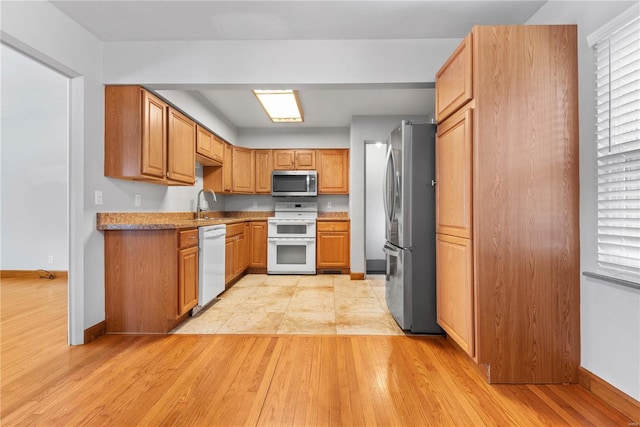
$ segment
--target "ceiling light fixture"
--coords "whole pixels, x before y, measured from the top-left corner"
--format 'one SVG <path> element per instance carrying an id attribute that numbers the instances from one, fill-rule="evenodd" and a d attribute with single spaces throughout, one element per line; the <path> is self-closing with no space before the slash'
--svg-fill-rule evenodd
<path id="1" fill-rule="evenodd" d="M 276 123 L 285 123 L 304 122 L 304 117 L 298 95 L 296 90 L 253 90 L 254 94 L 271 120 Z"/>

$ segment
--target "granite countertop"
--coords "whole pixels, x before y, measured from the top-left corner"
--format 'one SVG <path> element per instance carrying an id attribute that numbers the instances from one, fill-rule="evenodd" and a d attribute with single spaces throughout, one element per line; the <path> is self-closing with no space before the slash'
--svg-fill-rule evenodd
<path id="1" fill-rule="evenodd" d="M 194 212 L 131 212 L 117 213 L 113 212 L 97 213 L 96 224 L 96 229 L 101 231 L 114 230 L 148 230 L 193 228 L 203 226 L 222 224 L 230 224 L 249 221 L 265 221 L 270 217 L 275 216 L 273 211 L 238 211 L 236 212 L 206 212 L 202 214 L 209 218 L 195 219 Z M 319 212 L 318 221 L 349 221 L 347 212 Z"/>

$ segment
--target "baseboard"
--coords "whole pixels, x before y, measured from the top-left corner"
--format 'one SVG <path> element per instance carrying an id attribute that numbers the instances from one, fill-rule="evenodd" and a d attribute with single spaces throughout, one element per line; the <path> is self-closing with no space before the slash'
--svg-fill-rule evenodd
<path id="1" fill-rule="evenodd" d="M 47 273 L 53 274 L 54 278 L 68 278 L 68 271 L 42 270 L 0 270 L 0 278 L 34 278 L 43 277 L 37 272 L 41 272 L 44 276 Z"/>
<path id="2" fill-rule="evenodd" d="M 352 272 L 350 276 L 351 278 L 351 280 L 363 280 L 365 279 L 365 275 L 362 271 L 362 273 L 355 272 L 357 273 Z"/>
<path id="3" fill-rule="evenodd" d="M 88 328 L 84 332 L 84 344 L 87 344 L 95 340 L 101 336 L 106 334 L 106 321 L 102 321 Z"/>
<path id="4" fill-rule="evenodd" d="M 350 274 L 350 270 L 347 268 L 348 269 L 336 268 L 324 268 L 320 269 L 317 269 L 316 272 L 318 275 L 325 274 L 336 274 L 343 275 Z"/>
<path id="5" fill-rule="evenodd" d="M 578 372 L 578 377 L 579 384 L 630 419 L 640 425 L 640 402 L 623 392 L 596 375 L 581 366 Z"/>

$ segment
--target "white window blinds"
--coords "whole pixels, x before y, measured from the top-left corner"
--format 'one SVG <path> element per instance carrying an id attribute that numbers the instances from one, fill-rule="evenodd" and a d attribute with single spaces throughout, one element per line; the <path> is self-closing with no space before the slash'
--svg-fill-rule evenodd
<path id="1" fill-rule="evenodd" d="M 598 242 L 597 253 L 598 267 L 606 273 L 640 283 L 640 18 L 636 14 L 594 44 L 596 59 L 596 111 L 597 177 Z"/>

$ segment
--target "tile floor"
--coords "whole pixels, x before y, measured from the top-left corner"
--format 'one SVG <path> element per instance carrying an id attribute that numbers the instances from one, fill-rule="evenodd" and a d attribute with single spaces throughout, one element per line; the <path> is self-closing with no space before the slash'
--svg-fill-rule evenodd
<path id="1" fill-rule="evenodd" d="M 246 275 L 230 289 L 220 296 L 219 300 L 194 317 L 190 318 L 172 332 L 178 334 L 321 334 L 348 335 L 404 335 L 398 326 L 387 309 L 383 276 L 373 276 L 366 280 L 354 281 L 348 275 L 284 276 L 254 275 Z"/>

